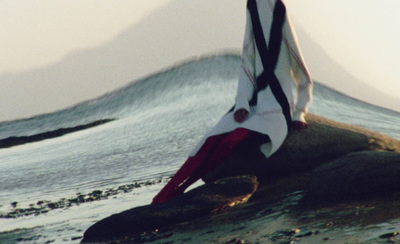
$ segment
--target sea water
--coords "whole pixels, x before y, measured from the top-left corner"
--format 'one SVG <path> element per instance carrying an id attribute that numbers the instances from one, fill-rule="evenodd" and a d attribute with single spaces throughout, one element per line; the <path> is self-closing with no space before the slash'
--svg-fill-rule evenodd
<path id="1" fill-rule="evenodd" d="M 141 205 L 149 204 L 152 198 L 184 161 L 191 150 L 201 138 L 231 107 L 234 101 L 239 73 L 240 57 L 235 55 L 219 55 L 190 61 L 135 82 L 121 89 L 94 100 L 88 101 L 64 110 L 27 119 L 0 123 L 0 140 L 14 136 L 29 136 L 62 128 L 68 128 L 86 124 L 103 119 L 116 119 L 111 122 L 92 128 L 55 138 L 17 146 L 0 150 L 0 217 L 0 243 L 78 243 L 85 230 L 95 222 L 112 214 Z M 365 127 L 400 139 L 400 113 L 378 107 L 359 101 L 328 88 L 316 82 L 314 88 L 314 100 L 309 112 L 339 121 Z M 96 201 L 82 202 L 68 206 L 51 209 L 43 213 L 20 215 L 11 219 L 7 214 L 19 208 L 39 207 L 41 203 L 61 202 L 82 195 L 86 195 L 96 190 L 114 192 L 107 197 Z M 127 191 L 117 190 L 134 183 L 140 185 Z"/>

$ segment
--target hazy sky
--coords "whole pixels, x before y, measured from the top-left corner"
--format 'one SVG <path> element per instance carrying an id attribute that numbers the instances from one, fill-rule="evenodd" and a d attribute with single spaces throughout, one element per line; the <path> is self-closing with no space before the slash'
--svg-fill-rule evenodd
<path id="1" fill-rule="evenodd" d="M 359 78 L 373 86 L 395 97 L 400 98 L 400 62 L 398 58 L 400 51 L 400 1 L 396 0 L 303 0 L 286 0 L 287 4 L 290 5 L 290 9 L 297 25 L 302 26 L 310 35 L 317 42 L 324 47 L 327 53 L 339 61 L 344 67 L 348 67 L 351 72 Z"/>
<path id="2" fill-rule="evenodd" d="M 112 39 L 125 29 L 138 22 L 156 10 L 166 5 L 170 0 L 51 0 L 0 0 L 0 75 L 9 72 L 19 72 L 47 65 L 59 61 L 72 51 L 99 46 Z"/>
<path id="3" fill-rule="evenodd" d="M 76 51 L 96 48 L 114 39 L 124 30 L 136 24 L 156 11 L 170 4 L 175 0 L 18 0 L 0 0 L 0 82 L 4 82 L 1 78 L 8 74 L 15 74 L 41 68 L 59 62 L 69 54 Z M 400 73 L 398 57 L 400 53 L 400 0 L 285 0 L 296 26 L 306 30 L 314 40 L 324 47 L 331 56 L 345 67 L 354 75 L 378 89 L 400 99 Z M 7 117 L 0 113 L 0 121 L 32 115 L 18 113 L 19 107 L 14 107 L 15 115 L 8 112 Z M 237 8 L 233 9 L 227 6 L 220 11 L 233 11 L 231 15 L 243 19 L 244 9 Z M 17 93 L 18 86 L 7 85 L 1 88 L 3 93 L 11 97 L 13 93 Z M 241 41 L 233 40 L 226 46 L 241 48 Z M 0 106 L 7 106 L 7 101 L 0 96 Z M 241 2 L 245 6 L 245 0 L 230 0 Z M 242 36 L 243 28 L 236 31 Z M 216 41 L 220 36 L 214 36 Z M 103 86 L 100 83 L 93 86 Z M 49 80 L 49 83 L 57 81 Z M 217 2 L 222 0 L 213 0 Z M 79 101 L 70 101 L 74 103 Z"/>

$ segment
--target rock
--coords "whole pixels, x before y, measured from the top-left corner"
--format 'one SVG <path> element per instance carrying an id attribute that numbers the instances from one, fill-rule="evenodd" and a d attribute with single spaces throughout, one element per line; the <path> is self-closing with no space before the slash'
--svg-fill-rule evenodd
<path id="1" fill-rule="evenodd" d="M 308 196 L 330 199 L 337 199 L 357 197 L 366 197 L 374 195 L 386 195 L 391 193 L 400 191 L 400 153 L 389 152 L 365 151 L 350 154 L 331 161 L 315 169 L 312 173 L 310 180 L 308 191 Z"/>
<path id="2" fill-rule="evenodd" d="M 207 184 L 179 196 L 166 203 L 139 207 L 116 214 L 102 220 L 92 226 L 85 232 L 83 242 L 126 241 L 131 242 L 135 241 L 140 242 L 152 241 L 162 238 L 157 229 L 165 230 L 176 224 L 190 222 L 194 219 L 207 216 L 227 207 L 246 202 L 251 197 L 258 187 L 257 177 L 262 183 L 259 190 L 252 199 L 252 203 L 242 207 L 242 214 L 247 216 L 252 210 L 258 213 L 269 213 L 273 208 L 257 211 L 248 208 L 264 209 L 266 202 L 292 199 L 293 204 L 298 204 L 306 191 L 308 196 L 317 197 L 328 199 L 391 193 L 400 189 L 400 141 L 373 131 L 356 126 L 340 123 L 314 115 L 307 115 L 309 129 L 299 132 L 291 131 L 282 147 L 271 157 L 266 159 L 259 149 L 263 141 L 249 140 L 244 143 L 222 164 L 203 179 Z M 320 232 L 306 229 L 299 234 L 296 228 L 288 232 L 278 232 L 270 238 L 278 240 L 289 241 L 315 235 Z M 245 241 L 241 239 L 231 239 L 232 241 Z M 227 212 L 235 219 L 233 212 Z M 240 175 L 255 175 L 253 176 L 238 176 Z M 226 215 L 222 220 L 226 222 Z"/>
<path id="3" fill-rule="evenodd" d="M 81 242 L 92 242 L 122 240 L 127 238 L 140 237 L 141 232 L 151 231 L 168 227 L 172 225 L 192 220 L 196 218 L 203 217 L 219 211 L 225 208 L 234 206 L 246 202 L 256 190 L 258 186 L 258 182 L 256 176 L 239 176 L 219 180 L 213 183 L 203 185 L 162 204 L 147 205 L 131 209 L 118 214 L 113 215 L 98 222 L 89 228 L 84 234 L 84 238 Z"/>
<path id="4" fill-rule="evenodd" d="M 384 234 L 380 236 L 379 237 L 379 238 L 384 239 L 390 239 L 399 235 L 400 235 L 400 232 L 392 232 L 394 233 L 390 233 Z"/>
<path id="5" fill-rule="evenodd" d="M 227 160 L 216 169 L 202 179 L 206 182 L 211 182 L 217 179 L 231 176 L 247 174 L 256 175 L 261 180 L 273 177 L 286 177 L 293 173 L 305 171 L 309 171 L 324 163 L 352 152 L 369 151 L 381 151 L 400 152 L 400 141 L 379 133 L 357 126 L 341 123 L 315 115 L 308 114 L 306 118 L 309 125 L 308 129 L 304 131 L 291 131 L 281 148 L 273 155 L 270 158 L 266 159 L 259 149 L 261 142 L 253 141 L 247 141 L 241 145 Z"/>

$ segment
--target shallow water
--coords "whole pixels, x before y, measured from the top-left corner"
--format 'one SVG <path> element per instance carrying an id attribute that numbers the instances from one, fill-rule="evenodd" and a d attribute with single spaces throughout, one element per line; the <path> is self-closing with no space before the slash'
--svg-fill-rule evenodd
<path id="1" fill-rule="evenodd" d="M 18 208 L 27 209 L 31 206 L 37 207 L 39 201 L 59 202 L 63 198 L 70 199 L 80 194 L 88 194 L 96 190 L 104 191 L 137 182 L 151 181 L 150 185 L 136 188 L 126 193 L 121 192 L 106 199 L 50 210 L 46 213 L 13 219 L 0 218 L 0 242 L 14 242 L 18 240 L 25 243 L 44 242 L 60 243 L 67 242 L 79 242 L 84 230 L 94 222 L 111 214 L 137 206 L 147 204 L 164 183 L 156 183 L 166 179 L 177 170 L 190 151 L 201 138 L 233 104 L 237 82 L 240 57 L 232 55 L 222 55 L 193 61 L 149 77 L 108 95 L 62 111 L 25 120 L 0 123 L 0 140 L 12 136 L 32 135 L 61 128 L 65 128 L 89 123 L 97 120 L 111 118 L 116 120 L 100 126 L 66 135 L 61 137 L 0 150 L 0 215 L 4 216 Z M 364 103 L 343 95 L 318 84 L 315 84 L 314 99 L 310 112 L 340 121 L 366 127 L 400 139 L 400 114 Z M 17 207 L 11 206 L 16 201 Z"/>

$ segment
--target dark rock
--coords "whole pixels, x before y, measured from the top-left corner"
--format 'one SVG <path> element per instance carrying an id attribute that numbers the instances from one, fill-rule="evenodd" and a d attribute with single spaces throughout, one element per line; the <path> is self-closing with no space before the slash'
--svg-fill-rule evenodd
<path id="1" fill-rule="evenodd" d="M 319 232 L 317 231 L 315 232 L 307 230 L 303 232 L 300 232 L 294 236 L 297 238 L 302 238 L 310 236 L 319 234 Z"/>
<path id="2" fill-rule="evenodd" d="M 327 199 L 334 199 L 357 197 L 367 197 L 373 195 L 386 195 L 391 193 L 400 191 L 400 153 L 388 152 L 365 151 L 363 152 L 352 153 L 329 162 L 315 169 L 311 176 L 308 191 L 308 195 L 314 197 L 321 197 Z"/>
<path id="3" fill-rule="evenodd" d="M 51 209 L 55 209 L 60 208 L 59 204 L 57 203 L 50 203 L 46 206 Z"/>
<path id="4" fill-rule="evenodd" d="M 85 232 L 83 242 L 93 242 L 127 238 L 136 236 L 143 232 L 169 227 L 172 225 L 193 220 L 193 219 L 206 216 L 232 206 L 246 202 L 256 190 L 258 186 L 257 178 L 253 176 L 240 176 L 220 180 L 213 183 L 203 185 L 164 203 L 144 206 L 131 209 L 118 214 L 113 215 L 96 223 Z"/>
<path id="5" fill-rule="evenodd" d="M 400 141 L 379 133 L 357 126 L 341 123 L 315 115 L 309 114 L 306 117 L 309 127 L 306 131 L 291 131 L 281 148 L 273 155 L 268 159 L 260 152 L 259 147 L 262 142 L 254 140 L 249 140 L 244 143 L 222 164 L 216 169 L 202 179 L 206 182 L 211 182 L 217 179 L 231 176 L 247 174 L 256 175 L 261 180 L 273 177 L 286 177 L 293 173 L 305 171 L 309 171 L 329 161 L 352 152 L 367 151 L 383 151 L 400 152 Z"/>
<path id="6" fill-rule="evenodd" d="M 379 238 L 384 239 L 389 239 L 397 236 L 400 235 L 400 232 L 392 232 L 394 233 L 390 233 L 384 234 L 380 236 L 379 237 Z"/>
<path id="7" fill-rule="evenodd" d="M 80 237 L 71 237 L 71 241 L 73 241 L 77 240 L 82 239 L 82 236 L 78 236 Z"/>
<path id="8" fill-rule="evenodd" d="M 103 192 L 104 191 L 98 190 L 96 190 L 94 191 L 88 195 L 96 197 L 102 196 Z"/>
<path id="9" fill-rule="evenodd" d="M 207 175 L 203 179 L 207 184 L 175 198 L 166 203 L 139 207 L 113 215 L 96 223 L 85 232 L 83 242 L 110 241 L 136 241 L 157 240 L 161 238 L 160 232 L 151 230 L 165 229 L 179 223 L 189 222 L 197 218 L 206 216 L 223 208 L 247 201 L 257 188 L 257 177 L 261 182 L 260 189 L 254 197 L 250 207 L 259 207 L 261 212 L 270 211 L 271 207 L 264 209 L 266 201 L 275 202 L 281 200 L 287 201 L 285 207 L 298 205 L 306 190 L 310 196 L 332 197 L 352 197 L 356 194 L 361 195 L 386 192 L 400 191 L 399 182 L 400 169 L 398 159 L 400 152 L 400 142 L 388 136 L 360 127 L 337 122 L 314 115 L 307 115 L 309 129 L 299 132 L 291 131 L 282 147 L 271 157 L 266 159 L 258 148 L 263 142 L 256 138 L 242 143 L 230 157 L 216 169 Z M 277 243 L 285 243 L 319 234 L 318 231 L 305 230 L 299 234 L 300 229 L 291 229 L 287 231 L 278 231 L 271 236 L 271 240 Z M 130 190 L 124 187 L 115 189 L 116 192 Z M 250 177 L 234 177 L 243 174 L 256 176 Z M 283 195 L 297 193 L 286 198 L 282 198 Z M 273 211 L 282 211 L 277 206 Z"/>
<path id="10" fill-rule="evenodd" d="M 299 229 L 292 229 L 290 230 L 281 230 L 276 232 L 272 234 L 271 239 L 273 242 L 274 243 L 290 243 L 293 241 L 294 237 L 294 235 L 300 231 Z"/>
<path id="11" fill-rule="evenodd" d="M 240 244 L 244 244 L 245 242 L 246 241 L 239 238 L 235 238 L 227 242 L 227 244 L 229 243 Z"/>

